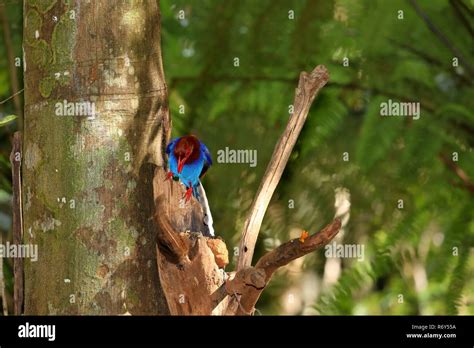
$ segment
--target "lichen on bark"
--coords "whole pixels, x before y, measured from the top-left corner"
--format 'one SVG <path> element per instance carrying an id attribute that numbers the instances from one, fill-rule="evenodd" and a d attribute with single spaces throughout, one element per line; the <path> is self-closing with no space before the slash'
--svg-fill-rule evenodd
<path id="1" fill-rule="evenodd" d="M 160 16 L 156 3 L 136 2 L 133 6 L 144 24 L 141 35 L 129 40 L 118 27 L 125 13 L 131 11 L 129 1 L 119 2 L 111 9 L 103 1 L 25 1 L 25 57 L 26 61 L 25 84 L 24 176 L 24 204 L 25 242 L 39 245 L 39 259 L 36 263 L 25 261 L 25 313 L 30 314 L 120 314 L 127 312 L 134 314 L 167 314 L 168 310 L 160 285 L 156 265 L 153 223 L 150 219 L 154 204 L 151 187 L 153 168 L 145 159 L 160 158 L 162 140 L 160 126 L 167 109 L 163 75 L 160 62 L 150 69 L 150 57 L 161 59 L 152 40 L 156 39 L 159 52 L 159 29 L 151 18 Z M 93 102 L 97 113 L 93 118 L 82 115 L 68 116 L 56 114 L 56 102 Z M 130 75 L 130 66 L 124 66 L 124 54 L 132 59 L 134 72 Z M 121 80 L 121 84 L 110 84 L 108 76 Z M 54 24 L 49 23 L 52 13 L 60 14 Z M 141 137 L 151 131 L 157 138 Z M 143 149 L 157 153 L 145 153 Z"/>
<path id="2" fill-rule="evenodd" d="M 56 0 L 29 0 L 28 3 L 30 6 L 38 8 L 38 9 L 41 13 L 45 13 L 49 11 L 55 4 L 58 1 Z"/>

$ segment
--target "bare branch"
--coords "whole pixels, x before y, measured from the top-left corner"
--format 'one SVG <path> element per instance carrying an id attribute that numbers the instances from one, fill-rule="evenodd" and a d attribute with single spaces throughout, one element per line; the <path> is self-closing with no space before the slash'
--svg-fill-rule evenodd
<path id="1" fill-rule="evenodd" d="M 20 94 L 20 93 L 24 92 L 24 89 L 22 89 L 20 90 L 12 95 L 11 95 L 5 99 L 0 101 L 0 105 L 4 104 L 5 103 L 13 98 L 14 98 Z"/>
<path id="2" fill-rule="evenodd" d="M 315 68 L 310 74 L 302 71 L 298 86 L 296 90 L 294 104 L 294 111 L 289 120 L 286 128 L 275 148 L 270 162 L 268 165 L 262 181 L 245 222 L 241 241 L 239 249 L 239 257 L 237 266 L 237 270 L 243 269 L 251 265 L 253 255 L 256 242 L 264 215 L 274 191 L 281 177 L 290 155 L 306 119 L 311 105 L 316 96 L 324 85 L 328 82 L 329 76 L 327 69 L 321 65 Z"/>
<path id="3" fill-rule="evenodd" d="M 431 56 L 423 51 L 408 44 L 389 38 L 389 41 L 406 51 L 420 58 L 428 64 L 431 64 L 452 75 L 460 80 L 467 85 L 471 85 L 472 83 L 468 77 L 463 74 L 458 74 L 455 69 L 449 68 L 442 62 L 436 58 Z M 432 111 L 436 109 L 429 101 L 427 109 Z M 422 104 L 426 104 L 427 101 L 422 101 Z M 402 96 L 402 101 L 404 101 Z"/>
<path id="4" fill-rule="evenodd" d="M 469 16 L 474 17 L 474 11 L 465 4 L 462 0 L 458 0 L 457 3 L 461 7 L 466 11 L 464 12 L 467 12 Z"/>
<path id="5" fill-rule="evenodd" d="M 8 304 L 6 296 L 6 287 L 4 274 L 3 269 L 3 257 L 0 257 L 0 296 L 2 299 L 3 316 L 8 316 Z M 0 234 L 0 244 L 4 243 L 3 242 L 3 236 L 1 232 Z"/>
<path id="6" fill-rule="evenodd" d="M 331 241 L 337 234 L 341 227 L 341 221 L 337 218 L 318 233 L 314 234 L 306 239 L 302 242 L 298 239 L 291 240 L 283 244 L 266 254 L 256 263 L 255 267 L 249 267 L 239 270 L 235 274 L 231 274 L 225 285 L 226 290 L 229 295 L 234 297 L 234 301 L 238 303 L 238 307 L 236 313 L 242 315 L 249 315 L 253 313 L 255 305 L 259 298 L 261 293 L 269 282 L 274 272 L 281 267 L 296 259 L 316 250 Z"/>
<path id="7" fill-rule="evenodd" d="M 266 254 L 256 263 L 255 267 L 264 269 L 267 275 L 267 277 L 274 273 L 275 270 L 285 265 L 294 260 L 314 251 L 328 242 L 338 233 L 341 227 L 341 223 L 340 219 L 335 219 L 334 221 L 325 227 L 318 233 L 312 235 L 302 242 L 298 239 L 291 240 L 281 245 L 272 251 Z"/>
<path id="8" fill-rule="evenodd" d="M 13 243 L 17 245 L 21 245 L 23 238 L 23 226 L 22 203 L 21 180 L 21 155 L 22 153 L 21 132 L 15 132 L 13 138 L 10 159 L 12 171 L 12 180 L 13 202 L 12 206 L 13 226 Z M 23 311 L 24 287 L 23 260 L 22 258 L 14 258 L 13 264 L 14 272 L 14 315 L 21 315 Z"/>
<path id="9" fill-rule="evenodd" d="M 456 174 L 457 177 L 462 181 L 462 185 L 461 186 L 469 191 L 474 194 L 474 183 L 463 169 L 454 163 L 454 162 L 444 155 L 440 154 L 439 157 L 446 167 Z"/>
<path id="10" fill-rule="evenodd" d="M 455 14 L 459 19 L 466 29 L 470 34 L 470 35 L 474 37 L 474 30 L 472 27 L 470 22 L 464 15 L 461 8 L 462 6 L 458 1 L 454 0 L 450 0 L 450 4 Z"/>

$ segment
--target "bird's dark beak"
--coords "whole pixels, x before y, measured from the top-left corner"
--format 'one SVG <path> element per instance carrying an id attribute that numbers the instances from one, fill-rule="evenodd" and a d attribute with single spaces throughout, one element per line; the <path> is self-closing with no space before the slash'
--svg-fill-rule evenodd
<path id="1" fill-rule="evenodd" d="M 178 160 L 178 173 L 181 173 L 182 170 L 184 165 L 185 159 L 184 159 L 181 157 L 179 157 Z"/>

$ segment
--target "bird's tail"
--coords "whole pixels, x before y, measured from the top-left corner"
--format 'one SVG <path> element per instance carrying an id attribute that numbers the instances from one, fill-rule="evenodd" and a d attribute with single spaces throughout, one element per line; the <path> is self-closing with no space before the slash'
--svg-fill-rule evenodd
<path id="1" fill-rule="evenodd" d="M 199 200 L 200 198 L 199 191 L 198 187 L 200 186 L 198 185 L 194 186 L 193 187 L 193 196 L 197 199 Z"/>
<path id="2" fill-rule="evenodd" d="M 208 230 L 206 234 L 212 236 L 216 235 L 215 234 L 213 226 L 213 220 L 209 205 L 206 194 L 204 188 L 200 182 L 199 183 L 196 187 L 195 187 L 198 192 L 199 196 L 198 200 L 202 207 L 203 207 L 204 213 L 204 225 L 207 226 Z"/>

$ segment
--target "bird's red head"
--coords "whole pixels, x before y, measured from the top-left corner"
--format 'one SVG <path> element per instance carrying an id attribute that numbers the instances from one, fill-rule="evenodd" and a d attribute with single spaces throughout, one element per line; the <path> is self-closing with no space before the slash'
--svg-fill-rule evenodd
<path id="1" fill-rule="evenodd" d="M 195 161 L 199 158 L 200 152 L 200 144 L 199 139 L 192 135 L 187 135 L 189 136 L 184 136 L 179 139 L 174 149 L 174 154 L 178 161 L 178 174 L 182 171 L 184 164 L 191 163 Z"/>

